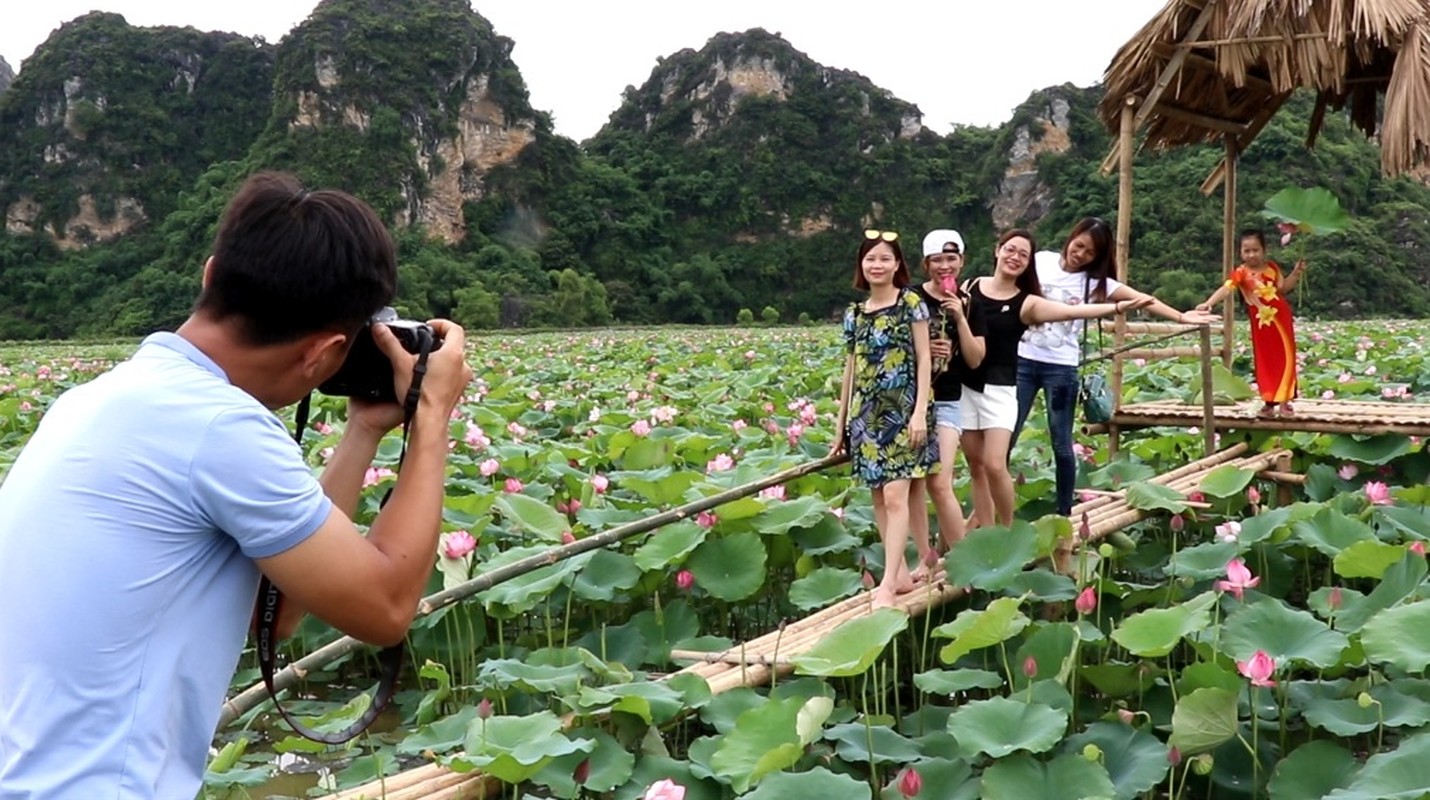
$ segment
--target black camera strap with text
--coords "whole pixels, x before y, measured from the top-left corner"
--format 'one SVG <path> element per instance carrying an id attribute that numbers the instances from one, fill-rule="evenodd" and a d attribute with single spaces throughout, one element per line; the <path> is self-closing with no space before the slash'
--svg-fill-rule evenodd
<path id="1" fill-rule="evenodd" d="M 282 604 L 282 593 L 265 575 L 260 582 L 258 600 L 258 622 L 256 628 L 256 651 L 262 678 L 275 706 L 283 718 L 295 732 L 311 740 L 334 745 L 343 744 L 364 732 L 386 707 L 395 693 L 404 653 L 403 642 L 382 649 L 377 657 L 381 670 L 379 684 L 372 702 L 359 719 L 343 730 L 333 733 L 317 732 L 299 723 L 280 703 L 274 685 L 277 622 Z M 427 361 L 434 342 L 431 334 L 424 331 L 419 337 L 419 346 L 409 389 L 403 401 L 404 416 L 401 450 L 398 463 L 399 472 L 406 453 L 408 437 L 420 396 L 420 390 L 427 368 Z M 311 393 L 301 400 L 296 411 L 294 438 L 300 443 L 307 423 L 311 402 Z M 379 505 L 384 507 L 392 491 L 390 487 Z"/>

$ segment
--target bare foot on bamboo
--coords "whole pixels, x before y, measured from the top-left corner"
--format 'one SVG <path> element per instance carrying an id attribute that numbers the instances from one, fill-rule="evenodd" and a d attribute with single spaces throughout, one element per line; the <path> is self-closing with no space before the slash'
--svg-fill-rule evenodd
<path id="1" fill-rule="evenodd" d="M 896 594 L 893 588 L 881 585 L 874 590 L 871 599 L 871 609 L 876 610 L 895 606 L 897 602 Z"/>

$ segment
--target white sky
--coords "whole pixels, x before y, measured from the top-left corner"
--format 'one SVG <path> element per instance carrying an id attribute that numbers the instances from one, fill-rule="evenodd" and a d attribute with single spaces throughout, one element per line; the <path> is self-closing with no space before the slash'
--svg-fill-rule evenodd
<path id="1" fill-rule="evenodd" d="M 954 124 L 997 125 L 1034 90 L 1068 82 L 1084 87 L 1097 82 L 1117 49 L 1161 9 L 1165 0 L 1100 0 L 1091 4 L 1068 0 L 880 0 L 870 3 L 816 3 L 809 0 L 701 0 L 689 3 L 666 0 L 473 0 L 474 8 L 515 44 L 512 56 L 527 84 L 534 107 L 552 113 L 557 132 L 580 142 L 595 133 L 618 106 L 623 88 L 644 83 L 659 58 L 685 48 L 699 49 L 715 33 L 761 27 L 776 33 L 823 65 L 855 71 L 923 111 L 924 125 L 946 134 Z M 176 25 L 262 36 L 275 43 L 312 11 L 314 0 L 10 0 L 0 16 L 0 52 L 15 70 L 62 23 L 95 9 L 121 13 L 132 26 Z"/>

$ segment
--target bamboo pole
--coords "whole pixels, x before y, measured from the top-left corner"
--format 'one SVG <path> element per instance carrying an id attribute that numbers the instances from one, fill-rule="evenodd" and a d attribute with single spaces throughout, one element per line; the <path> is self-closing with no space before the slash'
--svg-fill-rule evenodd
<path id="1" fill-rule="evenodd" d="M 1223 281 L 1229 280 L 1237 258 L 1237 171 L 1238 151 L 1235 137 L 1228 135 L 1223 137 L 1225 146 L 1224 165 L 1223 264 Z M 1234 333 L 1234 299 L 1230 292 L 1223 302 L 1223 365 L 1230 369 L 1233 351 L 1231 345 Z"/>
<path id="2" fill-rule="evenodd" d="M 1200 325 L 1199 337 L 1200 341 L 1200 357 L 1203 419 L 1204 453 L 1208 455 L 1215 451 L 1216 443 L 1213 372 L 1211 362 L 1211 333 L 1209 324 Z"/>
<path id="3" fill-rule="evenodd" d="M 1116 237 L 1117 279 L 1125 284 L 1130 252 L 1130 231 L 1132 222 L 1133 160 L 1134 137 L 1136 128 L 1136 116 L 1133 110 L 1138 101 L 1137 96 L 1128 96 L 1124 101 L 1121 113 L 1118 146 L 1118 211 Z M 1121 405 L 1123 371 L 1121 355 L 1114 355 L 1113 360 L 1111 389 L 1114 415 Z M 1118 314 L 1114 327 L 1114 349 L 1121 348 L 1125 336 L 1126 317 Z M 1115 457 L 1120 446 L 1120 430 L 1114 423 L 1109 441 L 1109 454 Z"/>
<path id="4" fill-rule="evenodd" d="M 426 616 L 461 599 L 491 588 L 503 582 L 582 554 L 690 517 L 768 488 L 842 463 L 849 458 L 846 454 L 815 460 L 651 516 L 503 566 L 458 585 L 426 597 L 419 604 L 416 617 Z M 274 675 L 274 691 L 282 691 L 295 685 L 305 674 L 367 645 L 352 637 L 343 637 L 288 665 Z M 221 729 L 268 697 L 267 688 L 259 681 L 223 704 L 218 725 Z"/>
<path id="5" fill-rule="evenodd" d="M 1202 353 L 1202 347 L 1189 345 L 1152 348 L 1138 348 L 1122 352 L 1123 357 L 1130 359 L 1140 358 L 1146 360 L 1154 360 L 1176 358 L 1199 358 Z M 1212 348 L 1212 352 L 1217 352 L 1217 348 Z"/>
<path id="6" fill-rule="evenodd" d="M 1135 321 L 1128 320 L 1125 325 L 1126 331 L 1130 334 L 1157 334 L 1192 333 L 1200 326 L 1181 323 L 1169 322 L 1147 321 L 1143 320 Z M 1101 323 L 1097 321 L 1089 321 L 1089 324 Z"/>

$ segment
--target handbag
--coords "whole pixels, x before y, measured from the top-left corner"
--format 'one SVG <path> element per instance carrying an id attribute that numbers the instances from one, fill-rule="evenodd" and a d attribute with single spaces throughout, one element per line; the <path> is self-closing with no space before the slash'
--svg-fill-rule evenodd
<path id="1" fill-rule="evenodd" d="M 1079 364 L 1079 380 L 1078 401 L 1083 410 L 1084 421 L 1089 424 L 1107 423 L 1111 420 L 1113 408 L 1111 390 L 1101 372 L 1088 367 L 1086 362 L 1087 326 L 1088 321 L 1084 321 L 1082 336 L 1083 363 Z M 1089 279 L 1085 276 L 1084 304 L 1089 300 Z M 1099 350 L 1103 347 L 1101 324 L 1099 324 Z"/>

